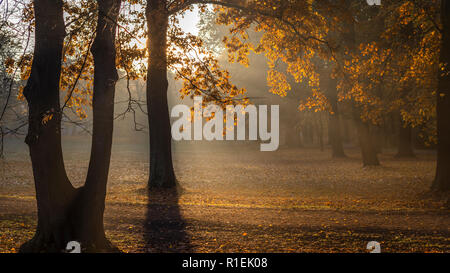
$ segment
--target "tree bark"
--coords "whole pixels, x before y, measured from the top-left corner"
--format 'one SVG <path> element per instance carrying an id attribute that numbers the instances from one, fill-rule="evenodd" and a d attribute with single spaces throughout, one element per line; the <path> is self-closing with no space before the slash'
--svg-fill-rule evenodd
<path id="1" fill-rule="evenodd" d="M 331 80 L 331 85 L 329 89 L 329 96 L 328 94 L 330 104 L 332 108 L 333 113 L 329 113 L 329 137 L 330 137 L 329 141 L 331 145 L 332 149 L 332 158 L 345 158 L 346 156 L 344 150 L 342 141 L 341 128 L 341 124 L 339 116 L 339 112 L 337 94 L 336 80 Z"/>
<path id="2" fill-rule="evenodd" d="M 21 246 L 20 252 L 61 252 L 69 241 L 75 240 L 80 242 L 85 250 L 110 249 L 103 231 L 103 211 L 112 135 L 112 129 L 114 98 L 114 85 L 117 78 L 115 71 L 115 52 L 109 52 L 114 46 L 115 23 L 99 15 L 96 38 L 93 47 L 95 63 L 94 88 L 94 132 L 91 159 L 86 186 L 76 189 L 70 183 L 65 170 L 61 144 L 61 111 L 59 99 L 59 87 L 63 42 L 65 35 L 65 29 L 63 15 L 63 2 L 59 0 L 34 0 L 34 6 L 36 27 L 34 55 L 31 74 L 24 91 L 29 107 L 29 126 L 26 142 L 29 147 L 36 190 L 38 213 L 38 222 L 35 237 Z M 113 19 L 117 17 L 120 6 L 120 0 L 99 0 L 99 9 Z M 105 62 L 99 62 L 100 55 L 106 55 L 111 59 Z"/>
<path id="3" fill-rule="evenodd" d="M 328 118 L 328 142 L 331 146 L 332 150 L 332 158 L 345 158 L 346 156 L 343 147 L 341 131 L 341 125 L 338 104 L 338 99 L 337 80 L 332 78 L 332 73 L 330 67 L 326 67 L 321 70 L 319 79 L 321 88 L 325 93 L 330 104 L 332 113 L 329 113 Z"/>
<path id="4" fill-rule="evenodd" d="M 28 133 L 25 140 L 29 147 L 35 184 L 38 213 L 38 221 L 36 233 L 33 239 L 21 248 L 25 251 L 39 251 L 43 248 L 61 249 L 63 245 L 62 237 L 66 237 L 70 231 L 66 224 L 70 202 L 75 198 L 75 190 L 68 179 L 64 166 L 61 143 L 61 118 L 59 100 L 59 86 L 62 50 L 65 32 L 62 5 L 62 1 L 36 0 L 34 6 L 36 30 L 35 35 L 35 46 L 31 74 L 23 91 L 29 107 L 29 124 Z"/>
<path id="5" fill-rule="evenodd" d="M 94 81 L 93 104 L 93 128 L 91 153 L 86 182 L 79 195 L 81 224 L 79 237 L 89 244 L 94 244 L 98 247 L 105 248 L 109 248 L 109 243 L 106 239 L 103 224 L 103 215 L 105 206 L 106 190 L 109 171 L 113 134 L 115 85 L 118 79 L 118 74 L 116 68 L 116 54 L 115 41 L 116 27 L 121 4 L 121 0 L 98 0 L 98 21 L 96 31 L 96 37 L 92 45 L 91 51 L 94 61 Z"/>
<path id="6" fill-rule="evenodd" d="M 435 179 L 432 185 L 432 189 L 439 192 L 446 192 L 450 190 L 450 77 L 449 73 L 450 57 L 450 0 L 441 0 L 441 7 L 442 37 L 442 41 L 440 57 L 440 63 L 446 64 L 446 68 L 445 71 L 440 71 L 437 96 L 437 133 L 438 137 L 437 158 L 437 166 Z"/>
<path id="7" fill-rule="evenodd" d="M 363 166 L 376 166 L 380 165 L 378 158 L 376 144 L 376 140 L 373 134 L 370 129 L 370 124 L 361 120 L 358 110 L 353 106 L 353 114 L 356 126 L 361 150 L 362 154 Z"/>
<path id="8" fill-rule="evenodd" d="M 345 152 L 344 152 L 341 133 L 340 124 L 338 113 L 334 112 L 336 113 L 330 114 L 329 115 L 329 131 L 330 129 L 329 136 L 330 137 L 329 141 L 332 148 L 332 157 L 335 158 L 345 158 L 346 156 Z"/>
<path id="9" fill-rule="evenodd" d="M 148 184 L 150 188 L 170 188 L 176 186 L 176 180 L 173 168 L 171 145 L 171 130 L 167 96 L 168 87 L 167 72 L 167 39 L 168 21 L 169 17 L 167 8 L 167 4 L 165 0 L 153 0 L 147 2 L 146 16 L 147 18 L 149 45 L 148 46 L 149 55 L 147 81 L 147 98 L 148 116 L 150 136 L 150 160 L 149 179 Z"/>

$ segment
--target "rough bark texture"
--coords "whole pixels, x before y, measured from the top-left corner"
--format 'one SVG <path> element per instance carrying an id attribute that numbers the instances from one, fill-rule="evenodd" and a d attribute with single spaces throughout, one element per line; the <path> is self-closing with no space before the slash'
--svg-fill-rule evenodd
<path id="1" fill-rule="evenodd" d="M 150 188 L 168 188 L 176 186 L 176 180 L 173 168 L 171 146 L 171 128 L 167 97 L 168 86 L 167 73 L 167 41 L 168 19 L 168 13 L 165 0 L 155 0 L 153 1 L 148 1 L 146 13 L 147 19 L 149 42 L 148 48 L 149 52 L 149 59 L 147 79 L 147 98 L 148 116 L 150 136 L 150 162 L 149 179 L 148 184 Z"/>
<path id="2" fill-rule="evenodd" d="M 21 247 L 20 252 L 58 252 L 63 250 L 69 240 L 80 241 L 84 250 L 97 251 L 101 249 L 110 250 L 110 246 L 105 237 L 103 229 L 103 212 L 112 136 L 114 86 L 117 76 L 115 69 L 115 51 L 110 51 L 114 46 L 114 34 L 115 24 L 103 16 L 99 16 L 96 38 L 93 47 L 95 63 L 94 104 L 94 132 L 91 159 L 86 186 L 78 189 L 74 188 L 67 177 L 64 165 L 61 143 L 61 112 L 59 98 L 59 87 L 63 41 L 65 34 L 62 1 L 48 0 L 34 0 L 34 6 L 36 26 L 35 48 L 31 74 L 24 91 L 29 107 L 29 129 L 26 139 L 30 152 L 35 183 L 38 212 L 38 223 L 35 236 Z M 116 18 L 120 5 L 120 0 L 99 1 L 99 8 L 105 10 L 109 17 Z"/>
<path id="3" fill-rule="evenodd" d="M 450 0 L 442 0 L 441 5 L 441 19 L 443 27 L 442 30 L 442 43 L 440 57 L 440 63 L 448 64 L 446 68 L 447 73 L 441 73 L 439 76 L 439 83 L 437 95 L 437 124 L 438 140 L 437 163 L 436 176 L 432 186 L 433 190 L 441 192 L 448 192 L 450 189 L 450 76 L 448 72 L 449 71 L 450 57 Z"/>

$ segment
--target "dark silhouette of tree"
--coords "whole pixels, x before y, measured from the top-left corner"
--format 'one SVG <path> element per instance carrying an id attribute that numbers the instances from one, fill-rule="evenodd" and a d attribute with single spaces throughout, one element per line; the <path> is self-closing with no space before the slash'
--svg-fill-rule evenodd
<path id="1" fill-rule="evenodd" d="M 95 37 L 91 49 L 95 63 L 93 105 L 93 128 L 91 157 L 86 182 L 83 187 L 75 189 L 68 178 L 65 169 L 61 145 L 61 111 L 59 95 L 63 43 L 66 34 L 63 13 L 63 0 L 34 0 L 35 32 L 35 46 L 31 74 L 23 93 L 29 105 L 29 129 L 26 141 L 29 147 L 35 183 L 38 212 L 38 223 L 35 237 L 21 246 L 21 252 L 58 252 L 65 248 L 68 241 L 75 240 L 81 242 L 84 251 L 111 251 L 112 247 L 106 238 L 103 225 L 103 214 L 105 205 L 106 187 L 109 168 L 112 140 L 115 84 L 118 78 L 115 66 L 115 36 L 116 22 L 119 12 L 121 0 L 98 0 L 98 17 Z"/>
<path id="2" fill-rule="evenodd" d="M 176 183 L 172 160 L 171 143 L 171 133 L 169 113 L 167 101 L 167 91 L 168 87 L 167 72 L 167 35 L 169 20 L 166 0 L 156 0 L 154 1 L 147 1 L 146 18 L 147 16 L 148 35 L 149 43 L 148 48 L 149 56 L 147 78 L 147 96 L 148 116 L 150 136 L 150 162 L 149 187 L 174 187 Z"/>
<path id="3" fill-rule="evenodd" d="M 437 134 L 438 140 L 436 176 L 431 189 L 442 192 L 450 190 L 450 120 L 450 72 L 449 68 L 450 60 L 450 1 L 446 0 L 441 0 L 441 21 L 442 25 L 441 30 L 442 37 L 440 57 L 440 62 L 443 66 L 444 69 L 439 72 L 437 99 Z"/>

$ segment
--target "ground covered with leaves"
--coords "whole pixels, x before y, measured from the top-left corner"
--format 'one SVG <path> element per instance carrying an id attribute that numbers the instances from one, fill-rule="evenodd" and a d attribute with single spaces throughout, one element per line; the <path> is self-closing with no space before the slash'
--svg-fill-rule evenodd
<path id="1" fill-rule="evenodd" d="M 444 205 L 448 196 L 437 197 L 427 194 L 435 171 L 435 155 L 429 151 L 419 151 L 415 159 L 395 159 L 393 150 L 380 155 L 382 166 L 363 169 L 358 149 L 349 149 L 347 159 L 331 159 L 329 151 L 321 152 L 315 149 L 282 149 L 273 153 L 259 153 L 259 145 L 244 146 L 239 144 L 175 146 L 174 151 L 174 164 L 180 187 L 177 191 L 148 192 L 146 188 L 148 173 L 147 147 L 138 143 L 132 144 L 119 140 L 114 143 L 105 215 L 105 228 L 110 241 L 124 252 L 355 252 L 365 252 L 367 243 L 374 240 L 380 242 L 383 252 L 450 252 L 450 213 Z M 0 161 L 0 252 L 16 252 L 20 245 L 33 236 L 36 224 L 36 202 L 30 161 L 23 143 L 7 150 L 6 158 Z M 64 144 L 66 168 L 73 185 L 82 186 L 87 171 L 89 154 L 89 141 L 65 139 Z"/>

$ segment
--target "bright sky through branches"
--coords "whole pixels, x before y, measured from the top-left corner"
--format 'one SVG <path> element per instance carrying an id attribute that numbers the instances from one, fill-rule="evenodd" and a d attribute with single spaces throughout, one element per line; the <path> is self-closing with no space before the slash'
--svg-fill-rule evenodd
<path id="1" fill-rule="evenodd" d="M 184 17 L 182 18 L 181 16 L 179 17 L 180 21 L 180 26 L 183 30 L 184 31 L 196 35 L 198 34 L 198 29 L 197 25 L 200 19 L 199 16 L 199 11 L 197 7 L 195 7 L 193 11 L 188 11 L 184 13 Z"/>

